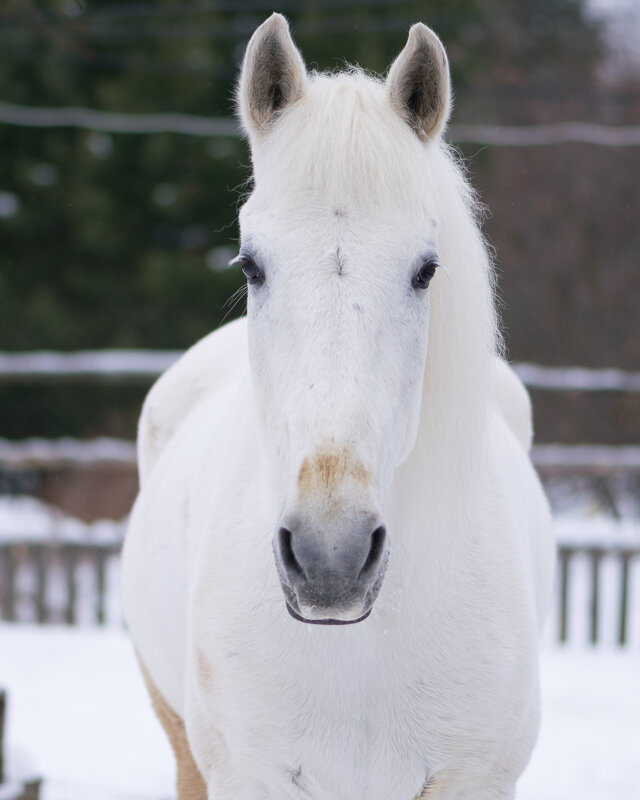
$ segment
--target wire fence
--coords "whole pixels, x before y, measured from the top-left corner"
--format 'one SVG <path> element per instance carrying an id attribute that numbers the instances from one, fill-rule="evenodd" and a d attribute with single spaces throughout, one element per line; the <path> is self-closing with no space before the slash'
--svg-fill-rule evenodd
<path id="1" fill-rule="evenodd" d="M 182 350 L 100 350 L 71 352 L 37 351 L 12 353 L 0 351 L 0 385 L 19 383 L 57 384 L 68 382 L 98 383 L 105 382 L 148 385 L 181 357 Z M 34 437 L 19 441 L 0 439 L 0 465 L 10 469 L 51 469 L 65 466 L 134 467 L 136 463 L 135 445 L 129 441 L 104 437 L 83 441 L 68 437 L 53 439 Z M 529 363 L 513 363 L 513 368 L 528 387 L 548 391 L 609 392 L 640 393 L 640 372 L 627 371 L 615 368 L 593 369 L 582 367 L 552 367 Z M 615 446 L 584 444 L 571 445 L 541 444 L 533 447 L 532 457 L 535 464 L 540 468 L 571 467 L 595 472 L 638 469 L 640 465 L 640 445 Z"/>
<path id="2" fill-rule="evenodd" d="M 119 382 L 128 380 L 145 383 L 157 377 L 179 359 L 184 352 L 180 350 L 105 349 L 67 352 L 48 351 L 0 352 L 0 383 L 35 381 L 39 382 L 75 380 L 92 381 L 106 380 Z M 555 391 L 620 392 L 640 393 L 640 372 L 624 370 L 617 368 L 590 368 L 574 366 L 548 366 L 525 362 L 514 362 L 512 366 L 523 382 L 531 388 Z"/>
<path id="3" fill-rule="evenodd" d="M 67 467 L 81 468 L 86 466 L 113 468 L 136 468 L 136 445 L 128 440 L 103 437 L 87 440 L 80 440 L 70 437 L 54 439 L 33 437 L 21 440 L 0 439 L 0 466 L 9 469 L 41 469 L 50 470 Z M 542 444 L 533 446 L 531 454 L 534 464 L 539 467 L 575 468 L 598 473 L 640 469 L 640 445 Z"/>
<path id="4" fill-rule="evenodd" d="M 233 137 L 241 135 L 236 121 L 226 117 L 208 117 L 176 113 L 143 114 L 123 113 L 82 108 L 46 107 L 23 106 L 0 101 L 0 123 L 38 128 L 72 127 L 112 133 L 145 134 L 172 133 L 206 137 Z M 514 126 L 479 124 L 460 124 L 449 126 L 448 135 L 452 142 L 515 147 L 533 147 L 572 143 L 578 143 L 614 147 L 640 147 L 640 125 L 615 126 L 575 121 L 523 126 Z"/>

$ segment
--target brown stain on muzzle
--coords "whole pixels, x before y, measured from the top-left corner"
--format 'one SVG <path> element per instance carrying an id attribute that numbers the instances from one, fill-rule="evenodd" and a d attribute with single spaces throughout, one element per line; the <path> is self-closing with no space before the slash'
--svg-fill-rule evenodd
<path id="1" fill-rule="evenodd" d="M 341 485 L 347 482 L 353 482 L 363 486 L 370 482 L 371 474 L 362 463 L 353 457 L 347 447 L 339 449 L 327 449 L 319 450 L 314 456 L 305 458 L 301 466 L 298 478 L 298 488 L 301 496 L 314 494 L 333 495 Z"/>

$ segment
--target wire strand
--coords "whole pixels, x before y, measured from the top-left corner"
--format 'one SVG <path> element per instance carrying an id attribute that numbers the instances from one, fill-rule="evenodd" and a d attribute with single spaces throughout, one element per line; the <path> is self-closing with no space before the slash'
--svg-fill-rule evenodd
<path id="1" fill-rule="evenodd" d="M 0 123 L 38 128 L 73 127 L 107 132 L 137 134 L 174 133 L 208 137 L 223 136 L 239 136 L 240 132 L 235 119 L 224 117 L 207 117 L 177 113 L 139 114 L 100 111 L 86 108 L 40 107 L 21 106 L 0 101 Z M 541 125 L 515 126 L 476 124 L 453 124 L 448 130 L 449 137 L 453 142 L 515 147 L 545 146 L 568 143 L 578 143 L 614 147 L 640 146 L 640 125 L 613 126 L 577 121 L 569 121 Z"/>

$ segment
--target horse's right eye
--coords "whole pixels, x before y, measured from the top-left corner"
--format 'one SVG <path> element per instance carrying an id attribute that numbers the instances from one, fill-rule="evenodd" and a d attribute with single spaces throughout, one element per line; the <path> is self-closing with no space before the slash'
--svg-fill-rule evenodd
<path id="1" fill-rule="evenodd" d="M 243 256 L 240 260 L 241 268 L 249 284 L 259 284 L 264 282 L 264 276 L 262 272 L 255 262 L 250 257 Z"/>
<path id="2" fill-rule="evenodd" d="M 435 273 L 438 266 L 437 262 L 434 258 L 430 257 L 423 264 L 418 272 L 417 272 L 412 281 L 414 288 L 419 289 L 424 289 L 428 288 L 429 284 Z"/>

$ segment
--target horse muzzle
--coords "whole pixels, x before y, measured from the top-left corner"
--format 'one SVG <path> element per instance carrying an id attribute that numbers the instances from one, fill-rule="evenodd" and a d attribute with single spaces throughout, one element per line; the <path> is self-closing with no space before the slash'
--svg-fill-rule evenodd
<path id="1" fill-rule="evenodd" d="M 293 517 L 280 527 L 274 541 L 275 560 L 288 611 L 296 620 L 318 624 L 349 624 L 362 621 L 368 616 L 381 587 L 386 569 L 389 551 L 385 527 L 372 515 L 365 515 L 359 520 L 350 519 L 348 525 L 324 526 L 320 529 Z"/>

